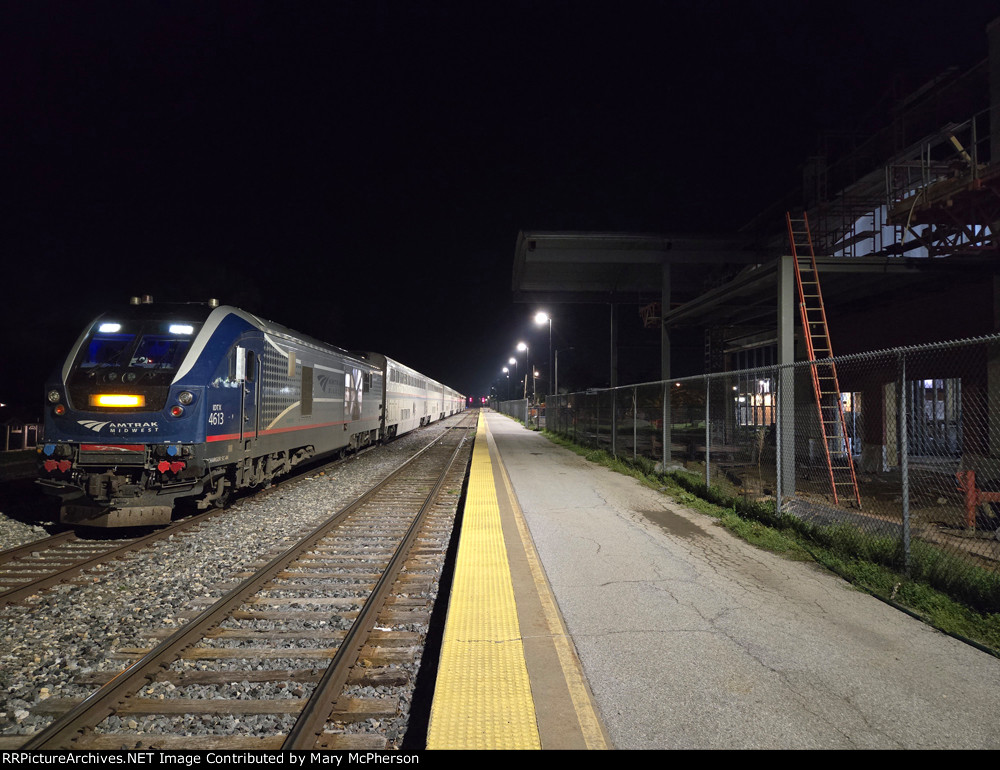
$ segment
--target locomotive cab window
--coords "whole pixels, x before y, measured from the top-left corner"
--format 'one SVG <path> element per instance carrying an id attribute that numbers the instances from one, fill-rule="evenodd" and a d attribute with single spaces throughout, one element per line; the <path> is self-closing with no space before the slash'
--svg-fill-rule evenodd
<path id="1" fill-rule="evenodd" d="M 134 334 L 126 333 L 95 333 L 87 342 L 82 351 L 77 364 L 79 368 L 86 369 L 97 367 L 107 367 L 120 365 L 126 353 L 130 348 L 134 340 Z"/>
<path id="2" fill-rule="evenodd" d="M 190 350 L 193 340 L 201 326 L 201 322 L 124 318 L 111 320 L 104 318 L 95 324 L 80 346 L 66 380 L 70 404 L 91 406 L 97 411 L 111 410 L 156 411 L 163 408 L 170 383 Z M 108 404 L 109 397 L 128 396 L 129 404 Z"/>
<path id="3" fill-rule="evenodd" d="M 103 322 L 96 328 L 82 346 L 74 367 L 81 370 L 120 368 L 167 371 L 174 371 L 179 367 L 191 345 L 199 324 L 181 324 L 162 322 L 148 322 L 134 325 Z"/>
<path id="4" fill-rule="evenodd" d="M 141 338 L 130 361 L 130 366 L 140 368 L 153 369 L 176 370 L 190 346 L 191 341 L 190 337 L 179 337 L 171 335 L 155 334 L 145 334 Z"/>
<path id="5" fill-rule="evenodd" d="M 234 367 L 232 379 L 239 381 L 253 382 L 256 365 L 256 357 L 254 351 L 237 345 L 234 351 L 233 361 Z"/>

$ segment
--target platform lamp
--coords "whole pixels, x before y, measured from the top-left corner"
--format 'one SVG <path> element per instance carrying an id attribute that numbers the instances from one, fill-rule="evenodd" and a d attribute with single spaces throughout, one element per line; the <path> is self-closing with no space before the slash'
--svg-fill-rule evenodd
<path id="1" fill-rule="evenodd" d="M 552 319 L 550 315 L 543 311 L 539 311 L 534 317 L 535 324 L 542 325 L 548 324 L 549 339 L 548 354 L 548 381 L 551 386 L 553 379 L 552 356 Z"/>
<path id="2" fill-rule="evenodd" d="M 530 368 L 529 365 L 529 346 L 523 341 L 518 343 L 517 350 L 525 352 L 525 363 L 526 371 L 524 383 L 524 394 L 523 398 L 527 399 L 527 382 L 528 372 Z"/>
<path id="3" fill-rule="evenodd" d="M 515 368 L 514 375 L 515 373 L 515 386 L 518 381 L 517 376 L 517 361 L 515 357 L 510 357 L 508 363 Z"/>
<path id="4" fill-rule="evenodd" d="M 507 381 L 506 386 L 506 400 L 510 401 L 510 390 L 509 371 L 508 367 L 503 367 L 502 371 L 506 376 Z"/>

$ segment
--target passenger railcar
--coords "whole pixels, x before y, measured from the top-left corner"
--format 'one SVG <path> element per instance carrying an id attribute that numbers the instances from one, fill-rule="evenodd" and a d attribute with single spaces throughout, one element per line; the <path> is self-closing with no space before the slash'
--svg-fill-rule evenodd
<path id="1" fill-rule="evenodd" d="M 456 413 L 464 407 L 463 397 L 455 391 L 384 355 L 372 351 L 357 354 L 377 366 L 384 374 L 381 399 L 385 407 L 384 423 L 386 437 L 391 438 Z"/>
<path id="2" fill-rule="evenodd" d="M 305 460 L 351 451 L 401 434 L 457 411 L 453 391 L 382 355 L 353 353 L 313 339 L 234 307 L 210 304 L 159 305 L 147 300 L 101 316 L 82 334 L 46 388 L 46 443 L 41 447 L 40 482 L 46 491 L 62 497 L 61 521 L 95 526 L 160 525 L 169 522 L 175 502 L 191 498 L 200 508 L 223 504 L 234 490 L 262 486 Z"/>

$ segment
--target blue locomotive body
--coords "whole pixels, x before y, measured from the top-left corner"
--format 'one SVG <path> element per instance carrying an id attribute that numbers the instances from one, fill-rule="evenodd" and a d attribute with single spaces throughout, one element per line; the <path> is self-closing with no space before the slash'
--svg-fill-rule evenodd
<path id="1" fill-rule="evenodd" d="M 234 490 L 259 487 L 306 460 L 353 451 L 461 410 L 462 396 L 419 374 L 409 380 L 422 386 L 408 394 L 426 410 L 419 421 L 386 424 L 386 375 L 392 360 L 376 354 L 353 354 L 229 306 L 139 304 L 99 317 L 82 335 L 46 388 L 46 442 L 40 450 L 40 483 L 47 492 L 62 497 L 61 521 L 96 526 L 157 525 L 169 522 L 175 502 L 187 498 L 201 508 L 223 504 Z"/>

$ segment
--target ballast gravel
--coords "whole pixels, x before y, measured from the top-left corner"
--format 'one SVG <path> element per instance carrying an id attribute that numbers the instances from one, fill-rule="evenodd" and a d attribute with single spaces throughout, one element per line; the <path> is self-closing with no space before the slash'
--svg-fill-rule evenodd
<path id="1" fill-rule="evenodd" d="M 242 573 L 291 546 L 297 539 L 397 467 L 417 449 L 445 431 L 452 420 L 430 426 L 340 464 L 294 480 L 265 495 L 240 499 L 225 514 L 122 559 L 99 566 L 72 583 L 55 587 L 33 597 L 27 605 L 0 607 L 0 735 L 27 735 L 46 727 L 52 717 L 34 711 L 44 699 L 87 696 L 96 686 L 77 683 L 89 673 L 119 671 L 129 662 L 112 654 L 116 649 L 150 647 L 149 632 L 180 627 L 184 611 L 203 607 L 220 598 Z M 269 715 L 221 717 L 217 720 L 188 716 L 144 716 L 122 722 L 128 729 L 150 734 L 266 734 L 278 726 L 287 731 L 293 719 Z M 212 663 L 212 670 L 233 670 L 233 682 L 221 686 L 176 688 L 167 684 L 153 684 L 147 697 L 191 697 L 220 698 L 303 697 L 311 686 L 294 682 L 241 683 L 239 671 L 246 670 L 247 661 L 223 660 Z M 0 512 L 0 550 L 45 537 L 43 527 L 10 519 Z M 254 661 L 251 668 L 262 670 L 316 667 L 316 661 L 295 659 L 291 650 L 289 659 Z M 390 742 L 399 739 L 406 723 L 405 713 L 391 725 Z M 183 670 L 208 670 L 204 662 L 183 660 L 176 665 Z M 350 623 L 332 619 L 321 630 L 348 628 Z M 387 726 L 370 719 L 365 729 L 383 733 Z M 118 728 L 113 716 L 100 731 Z M 404 709 L 409 703 L 406 692 L 399 698 Z M 275 641 L 274 645 L 296 646 L 294 642 Z M 257 620 L 254 627 L 268 628 L 267 622 Z"/>

